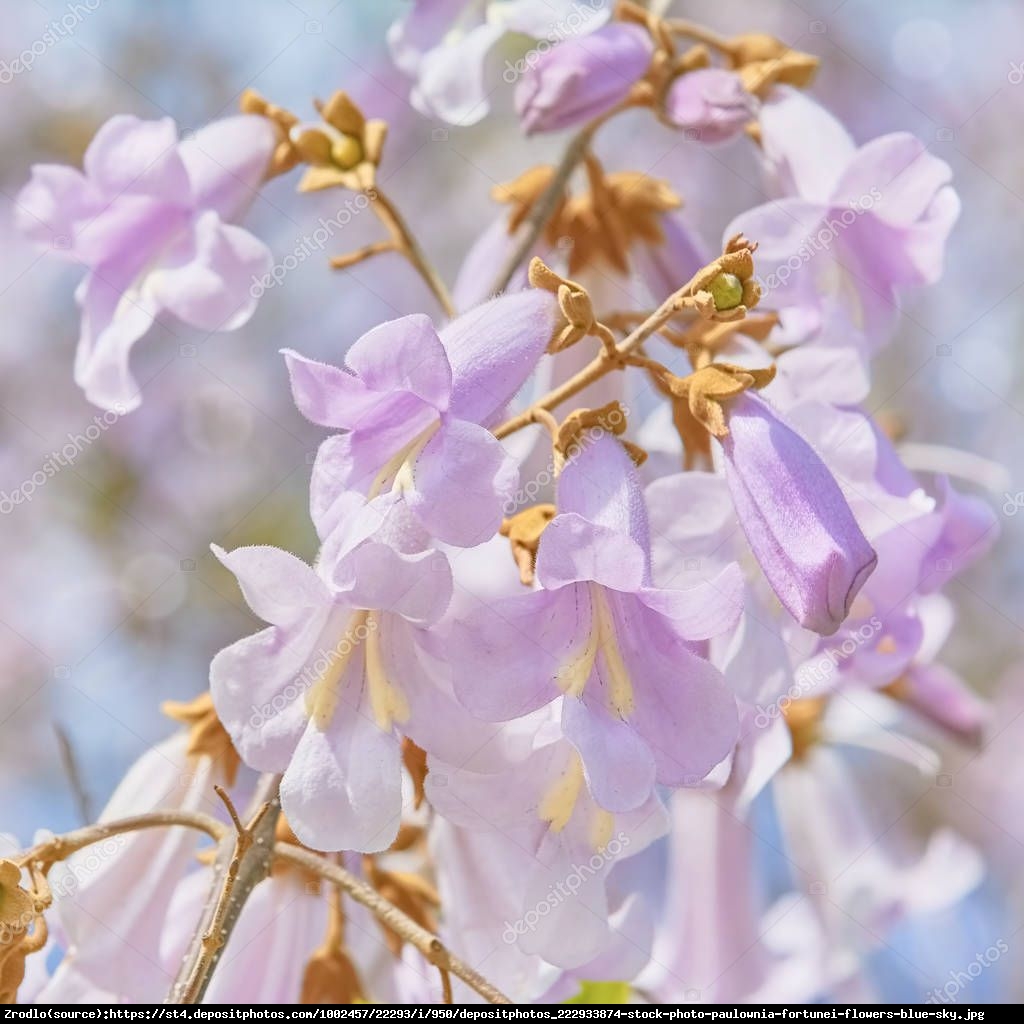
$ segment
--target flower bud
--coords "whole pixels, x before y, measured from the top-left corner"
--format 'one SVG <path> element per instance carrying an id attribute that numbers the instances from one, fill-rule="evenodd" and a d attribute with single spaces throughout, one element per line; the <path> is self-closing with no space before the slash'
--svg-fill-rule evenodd
<path id="1" fill-rule="evenodd" d="M 525 73 L 516 90 L 515 101 L 526 134 L 559 130 L 585 122 L 609 110 L 626 97 L 632 87 L 647 71 L 653 50 L 650 37 L 639 25 L 612 23 L 589 35 L 564 41 L 547 52 Z"/>
<path id="2" fill-rule="evenodd" d="M 676 127 L 695 134 L 700 141 L 711 144 L 727 141 L 737 135 L 756 114 L 758 102 L 744 87 L 738 74 L 718 68 L 705 68 L 679 76 L 668 90 L 664 102 L 664 115 L 669 122 Z"/>

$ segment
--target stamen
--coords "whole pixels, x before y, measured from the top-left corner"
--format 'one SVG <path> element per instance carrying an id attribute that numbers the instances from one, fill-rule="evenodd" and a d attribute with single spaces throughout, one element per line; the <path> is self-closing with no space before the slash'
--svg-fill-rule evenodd
<path id="1" fill-rule="evenodd" d="M 367 497 L 373 499 L 383 491 L 389 480 L 393 480 L 393 490 L 405 491 L 412 488 L 412 464 L 432 437 L 440 427 L 440 420 L 431 425 L 397 453 L 383 466 L 370 487 Z"/>

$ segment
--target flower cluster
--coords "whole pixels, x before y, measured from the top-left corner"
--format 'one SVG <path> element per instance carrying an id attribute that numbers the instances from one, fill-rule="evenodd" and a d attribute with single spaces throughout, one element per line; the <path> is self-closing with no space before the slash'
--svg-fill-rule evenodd
<path id="1" fill-rule="evenodd" d="M 420 111 L 464 125 L 487 114 L 487 54 L 507 32 L 535 40 L 515 78 L 514 101 L 524 135 L 579 129 L 563 165 L 533 167 L 494 193 L 507 209 L 473 241 L 451 295 L 380 185 L 386 128 L 338 92 L 311 124 L 251 93 L 243 111 L 179 143 L 173 123 L 116 116 L 97 133 L 80 171 L 38 166 L 20 199 L 25 231 L 45 243 L 64 236 L 67 253 L 87 267 L 76 378 L 94 403 L 134 410 L 141 394 L 127 367 L 130 346 L 165 312 L 207 332 L 239 328 L 255 311 L 249 282 L 268 273 L 270 251 L 236 222 L 264 179 L 306 164 L 300 190 L 341 189 L 367 196 L 390 238 L 333 262 L 340 270 L 387 250 L 406 256 L 432 293 L 437 308 L 393 319 L 354 339 L 338 328 L 339 365 L 310 359 L 297 337 L 281 353 L 298 411 L 326 431 L 312 468 L 309 506 L 319 545 L 308 561 L 277 547 L 212 548 L 263 627 L 213 656 L 207 696 L 170 712 L 188 726 L 134 766 L 103 820 L 165 808 L 194 813 L 218 783 L 237 798 L 252 791 L 254 770 L 280 782 L 276 849 L 328 853 L 410 919 L 439 932 L 463 960 L 513 1000 L 561 1001 L 592 981 L 630 982 L 635 999 L 822 999 L 861 980 L 872 943 L 913 914 L 954 902 L 978 881 L 975 853 L 947 829 L 915 850 L 863 769 L 878 757 L 934 773 L 936 755 L 916 733 L 927 727 L 970 743 L 984 724 L 979 703 L 936 658 L 951 624 L 941 588 L 989 546 L 994 515 L 945 479 L 918 481 L 866 405 L 871 357 L 887 343 L 902 294 L 937 280 L 958 207 L 948 167 L 915 138 L 897 133 L 856 146 L 840 123 L 806 94 L 818 61 L 762 34 L 726 38 L 634 5 L 493 2 L 415 6 L 388 36 Z M 205 998 L 308 1002 L 435 998 L 430 962 L 391 932 L 383 953 L 365 909 L 308 880 L 290 859 L 256 885 Z M 217 867 L 193 861 L 195 842 L 181 830 L 138 833 L 59 904 L 67 953 L 37 998 L 156 1000 L 181 961 Z M 780 199 L 737 214 L 712 252 L 689 232 L 674 185 L 624 166 L 609 172 L 595 154 L 597 130 L 624 110 L 643 110 L 689 145 L 751 145 Z M 811 893 L 786 941 L 769 941 L 752 808 L 768 803 L 791 870 L 788 894 Z M 12 865 L 0 860 L 0 912 L 25 900 Z M 131 970 L 94 923 L 104 905 L 105 932 L 131 941 Z M 117 892 L 131 872 L 148 898 L 120 903 Z M 460 975 L 458 999 L 486 994 Z"/>

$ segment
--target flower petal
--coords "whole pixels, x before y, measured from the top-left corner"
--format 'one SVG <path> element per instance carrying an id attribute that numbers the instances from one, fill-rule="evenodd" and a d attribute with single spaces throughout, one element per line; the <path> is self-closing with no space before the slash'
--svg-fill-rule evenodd
<path id="1" fill-rule="evenodd" d="M 193 200 L 198 209 L 213 210 L 225 221 L 238 221 L 257 196 L 276 143 L 274 128 L 267 118 L 254 115 L 240 115 L 219 120 L 207 125 L 180 145 L 180 154 L 189 176 Z"/>
<path id="2" fill-rule="evenodd" d="M 635 707 L 628 721 L 649 746 L 657 765 L 657 781 L 664 785 L 694 785 L 731 752 L 737 736 L 738 722 L 736 703 L 719 671 L 677 638 L 670 623 L 635 599 L 613 599 L 617 638 L 624 664 L 635 689 Z"/>
<path id="3" fill-rule="evenodd" d="M 96 187 L 112 200 L 125 193 L 151 196 L 188 205 L 191 198 L 191 189 L 186 169 L 178 150 L 178 131 L 173 119 L 165 117 L 158 120 L 144 121 L 130 115 L 114 115 L 99 129 L 87 148 L 84 158 L 84 173 Z"/>
<path id="4" fill-rule="evenodd" d="M 760 122 L 763 155 L 780 191 L 785 195 L 799 196 L 812 202 L 825 203 L 832 197 L 838 181 L 855 153 L 854 143 L 842 124 L 827 111 L 800 90 L 786 86 L 776 86 L 761 109 Z"/>
<path id="5" fill-rule="evenodd" d="M 593 581 L 610 588 L 628 593 L 636 591 L 644 584 L 648 569 L 648 560 L 640 546 L 630 537 L 605 526 L 592 523 L 575 513 L 561 513 L 543 531 L 537 558 L 536 571 L 537 579 L 548 590 L 579 582 Z"/>
<path id="6" fill-rule="evenodd" d="M 413 106 L 424 115 L 436 117 L 454 125 L 469 126 L 481 120 L 489 111 L 489 97 L 485 81 L 485 62 L 490 49 L 504 33 L 503 26 L 492 24 L 481 24 L 463 33 L 455 33 L 453 41 L 445 42 L 421 55 L 417 70 L 418 77 L 411 94 Z"/>
<path id="7" fill-rule="evenodd" d="M 449 643 L 455 691 L 460 702 L 474 715 L 488 721 L 503 721 L 518 718 L 547 704 L 560 695 L 554 680 L 575 649 L 583 645 L 590 630 L 590 604 L 584 588 L 571 587 L 558 591 L 541 591 L 483 604 L 463 621 L 454 624 Z"/>
<path id="8" fill-rule="evenodd" d="M 138 384 L 129 370 L 129 353 L 137 340 L 146 334 L 154 322 L 157 311 L 152 301 L 142 296 L 130 296 L 125 293 L 132 280 L 131 273 L 123 274 L 118 266 L 108 266 L 91 273 L 83 282 L 77 294 L 82 308 L 81 328 L 75 362 L 75 382 L 84 390 L 88 400 L 105 409 L 125 413 L 138 407 L 141 401 Z"/>
<path id="9" fill-rule="evenodd" d="M 293 625 L 309 615 L 312 610 L 323 607 L 331 601 L 330 592 L 311 567 L 291 553 L 272 546 L 245 546 L 228 552 L 216 545 L 211 545 L 212 551 L 225 567 L 235 575 L 242 593 L 253 612 L 266 622 L 285 627 Z"/>
<path id="10" fill-rule="evenodd" d="M 448 419 L 428 442 L 412 466 L 413 489 L 407 492 L 408 504 L 432 535 L 444 542 L 469 547 L 482 543 L 494 536 L 500 526 L 503 507 L 515 488 L 518 476 L 515 463 L 498 440 L 486 429 L 468 421 Z"/>
<path id="11" fill-rule="evenodd" d="M 272 259 L 270 251 L 264 243 L 242 228 L 222 222 L 215 212 L 207 211 L 200 215 L 189 234 L 180 240 L 157 267 L 145 279 L 144 287 L 160 307 L 168 310 L 185 323 L 204 331 L 228 331 L 237 329 L 248 321 L 257 306 L 259 280 L 271 267 Z"/>
<path id="12" fill-rule="evenodd" d="M 878 560 L 860 529 L 835 479 L 810 445 L 777 417 L 763 401 L 747 392 L 730 402 L 726 412 L 729 434 L 722 439 L 727 479 L 740 522 L 767 580 L 786 609 L 805 627 L 825 635 L 835 632 L 847 614 L 853 600 Z"/>
<path id="13" fill-rule="evenodd" d="M 33 165 L 29 182 L 20 191 L 15 202 L 15 222 L 20 232 L 34 242 L 51 247 L 57 253 L 66 252 L 69 256 L 76 223 L 92 218 L 103 207 L 103 199 L 88 180 L 76 169 L 61 165 Z M 59 238 L 64 241 L 64 249 L 54 245 Z"/>
<path id="14" fill-rule="evenodd" d="M 567 697 L 562 702 L 562 725 L 566 736 L 579 753 L 583 762 L 588 789 L 597 803 L 607 811 L 620 812 L 632 810 L 645 802 L 651 794 L 655 783 L 656 767 L 653 755 L 647 744 L 628 723 L 610 714 L 606 709 L 606 689 L 599 669 L 597 675 L 588 682 L 582 699 Z"/>
<path id="15" fill-rule="evenodd" d="M 443 616 L 451 599 L 452 577 L 448 559 L 442 552 L 432 549 L 413 555 L 400 553 L 388 544 L 370 541 L 362 544 L 343 558 L 332 575 L 337 586 L 349 591 L 349 598 L 356 607 L 392 612 L 416 624 L 431 625 Z"/>
<path id="16" fill-rule="evenodd" d="M 680 637 L 689 641 L 706 640 L 727 633 L 735 627 L 744 608 L 744 579 L 738 563 L 730 563 L 713 578 L 684 589 L 665 589 L 645 588 L 639 591 L 637 596 L 647 607 L 669 619 Z"/>
<path id="17" fill-rule="evenodd" d="M 368 431 L 388 428 L 390 421 L 415 419 L 415 423 L 391 428 L 398 435 L 412 437 L 435 417 L 430 414 L 447 408 L 451 377 L 447 356 L 427 316 L 413 315 L 384 323 L 363 335 L 348 352 L 345 367 L 339 368 L 308 359 L 290 350 L 283 350 L 291 377 L 294 400 L 302 413 L 313 422 L 334 428 Z"/>
<path id="18" fill-rule="evenodd" d="M 452 368 L 452 394 L 450 410 L 453 416 L 488 426 L 500 415 L 534 370 L 552 338 L 558 313 L 557 301 L 553 295 L 539 289 L 530 288 L 522 291 L 504 294 L 464 313 L 441 330 L 440 337 Z"/>
<path id="19" fill-rule="evenodd" d="M 364 698 L 357 703 L 346 693 L 324 731 L 311 721 L 303 735 L 281 783 L 282 808 L 299 841 L 314 849 L 328 851 L 348 850 L 370 853 L 385 851 L 395 839 L 401 820 L 402 804 L 400 743 L 392 732 L 379 729 Z M 355 671 L 352 677 L 345 690 L 354 689 Z"/>
<path id="20" fill-rule="evenodd" d="M 650 548 L 648 517 L 641 484 L 632 459 L 617 439 L 601 430 L 592 430 L 582 437 L 577 445 L 571 449 L 558 481 L 558 508 L 560 513 L 575 513 L 592 523 L 609 528 L 631 538 L 646 555 Z"/>
<path id="21" fill-rule="evenodd" d="M 210 686 L 217 712 L 244 762 L 255 770 L 281 772 L 287 768 L 308 720 L 306 696 L 318 679 L 318 668 L 328 666 L 329 653 L 320 639 L 329 615 L 324 611 L 288 630 L 273 626 L 238 641 L 221 650 L 211 661 Z"/>

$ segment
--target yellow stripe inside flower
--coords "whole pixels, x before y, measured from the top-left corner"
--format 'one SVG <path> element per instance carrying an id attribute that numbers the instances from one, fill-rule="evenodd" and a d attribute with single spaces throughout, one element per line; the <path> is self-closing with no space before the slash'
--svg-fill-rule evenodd
<path id="1" fill-rule="evenodd" d="M 358 638 L 366 633 L 369 612 L 360 610 L 353 615 L 339 642 L 326 654 L 327 664 L 306 694 L 307 713 L 316 726 L 323 731 L 332 721 L 341 693 L 340 682 L 358 646 Z"/>
<path id="2" fill-rule="evenodd" d="M 381 730 L 390 731 L 394 724 L 406 722 L 411 714 L 408 703 L 402 691 L 389 680 L 385 669 L 381 645 L 380 612 L 360 610 L 353 615 L 340 641 L 331 651 L 327 665 L 307 693 L 307 713 L 318 729 L 325 730 L 331 724 L 341 695 L 343 677 L 359 642 L 365 643 L 364 673 L 371 709 L 376 723 Z"/>
<path id="3" fill-rule="evenodd" d="M 591 608 L 591 623 L 587 638 L 582 648 L 572 654 L 556 674 L 556 683 L 567 696 L 581 697 L 587 682 L 593 672 L 597 654 L 601 653 L 606 671 L 609 710 L 622 719 L 628 718 L 636 708 L 633 685 L 622 656 L 615 629 L 613 617 L 603 587 L 591 581 L 588 585 Z"/>
<path id="4" fill-rule="evenodd" d="M 408 703 L 403 693 L 387 677 L 383 662 L 379 616 L 379 612 L 369 613 L 367 624 L 369 631 L 366 642 L 366 681 L 369 691 L 369 697 L 375 720 L 379 728 L 384 731 L 390 731 L 395 722 L 403 723 L 409 720 L 410 712 Z"/>
<path id="5" fill-rule="evenodd" d="M 583 764 L 579 754 L 574 752 L 566 769 L 544 794 L 538 808 L 538 816 L 549 824 L 551 831 L 558 833 L 562 832 L 572 817 L 585 784 Z M 596 807 L 590 824 L 589 837 L 593 849 L 599 853 L 605 849 L 613 836 L 614 818 L 610 812 Z"/>
<path id="6" fill-rule="evenodd" d="M 549 823 L 551 830 L 557 833 L 561 832 L 570 820 L 583 787 L 584 775 L 582 762 L 578 754 L 574 753 L 567 769 L 545 793 L 538 808 L 539 817 Z"/>

